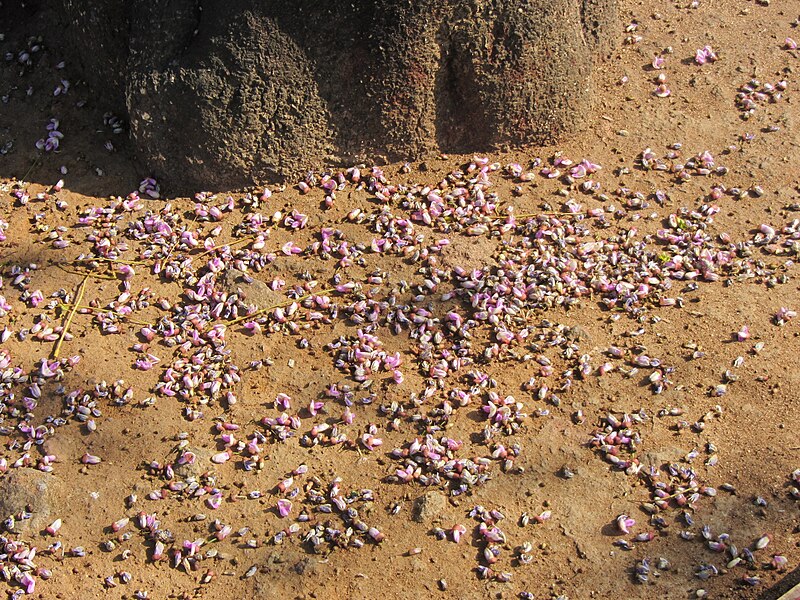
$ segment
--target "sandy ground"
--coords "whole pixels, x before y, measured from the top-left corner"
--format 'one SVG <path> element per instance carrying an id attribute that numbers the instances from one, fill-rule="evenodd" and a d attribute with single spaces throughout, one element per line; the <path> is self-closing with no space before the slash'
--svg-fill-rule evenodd
<path id="1" fill-rule="evenodd" d="M 414 222 L 420 191 L 469 166 L 473 156 L 431 156 L 422 164 L 382 166 L 385 179 L 407 191 L 383 202 L 369 188 L 346 181 L 331 208 L 323 211 L 324 189 L 268 186 L 273 195 L 255 208 L 244 192 L 209 194 L 202 204 L 224 207 L 218 219 L 196 209 L 194 199 L 142 199 L 119 208 L 145 175 L 134 168 L 124 134 L 114 135 L 98 99 L 88 97 L 36 23 L 6 25 L 0 81 L 0 218 L 3 222 L 1 294 L 12 308 L 0 312 L 3 366 L 4 479 L 43 466 L 47 495 L 23 482 L 37 527 L 7 523 L 4 563 L 19 565 L 25 548 L 37 547 L 34 597 L 181 598 L 415 598 L 425 596 L 476 598 L 694 598 L 756 598 L 800 561 L 800 514 L 791 475 L 799 466 L 800 317 L 776 324 L 779 309 L 800 310 L 796 234 L 800 217 L 799 54 L 785 38 L 799 37 L 800 2 L 700 2 L 695 5 L 622 2 L 618 49 L 595 74 L 596 102 L 583 131 L 553 147 L 487 154 L 496 208 L 479 236 L 447 230 L 447 219 Z M 658 288 L 636 310 L 610 309 L 599 292 L 586 293 L 571 307 L 527 304 L 508 329 L 529 335 L 498 346 L 494 325 L 476 318 L 462 368 L 453 367 L 428 399 L 420 400 L 443 345 L 426 348 L 413 326 L 395 333 L 383 305 L 374 332 L 389 357 L 399 352 L 403 381 L 397 384 L 385 363 L 364 387 L 329 345 L 368 326 L 371 303 L 397 301 L 441 319 L 430 328 L 444 332 L 448 311 L 475 317 L 463 296 L 449 297 L 458 268 L 496 274 L 532 234 L 522 226 L 503 229 L 509 207 L 535 230 L 573 224 L 579 232 L 554 234 L 554 245 L 602 242 L 624 248 L 631 237 L 656 261 L 676 251 L 657 236 L 660 229 L 701 231 L 715 248 L 736 256 L 717 281 L 671 280 L 672 290 Z M 215 276 L 216 288 L 262 310 L 310 293 L 285 320 L 270 310 L 246 320 L 226 311 L 225 343 L 191 344 L 192 327 L 205 335 L 215 322 L 191 325 L 199 280 L 219 257 L 229 267 L 268 254 L 250 284 L 232 273 Z M 399 462 L 390 453 L 427 434 L 464 442 L 455 459 L 475 459 L 488 478 L 456 496 L 447 481 L 431 486 L 396 481 Z M 484 434 L 489 387 L 442 419 L 449 392 L 473 386 L 475 369 L 496 382 L 495 393 L 525 403 L 516 428 Z M 608 415 L 645 415 L 629 425 L 641 439 L 633 451 L 619 454 L 641 469 L 616 469 L 590 441 L 608 424 Z M 434 258 L 370 250 L 381 214 L 413 222 L 419 251 L 448 239 Z M 669 483 L 668 464 L 695 470 L 681 507 L 672 496 L 654 518 L 642 508 L 660 493 L 648 475 L 651 466 Z M 168 396 L 158 390 L 167 373 L 207 372 L 219 365 L 220 393 Z M 154 222 L 159 213 L 174 231 L 194 231 L 201 247 L 194 250 L 167 237 L 156 247 L 152 231 L 133 236 L 126 224 Z M 644 150 L 672 167 L 709 151 L 715 162 L 708 175 L 686 166 L 690 176 L 642 167 Z M 356 253 L 350 263 L 313 247 L 325 226 L 340 230 Z M 242 225 L 255 214 L 293 213 L 308 215 L 306 226 L 262 222 L 263 245 Z M 291 396 L 286 413 L 302 422 L 284 442 L 261 420 L 281 418 L 276 396 Z M 541 173 L 562 158 L 562 176 L 584 158 L 603 169 L 573 182 Z M 55 117 L 63 134 L 58 151 L 41 153 L 34 145 Z M 169 341 L 161 328 L 149 341 L 141 328 L 186 323 L 185 338 Z M 55 363 L 47 362 L 78 295 L 83 295 Z M 346 417 L 344 401 L 325 390 L 350 384 L 356 401 Z M 503 173 L 513 162 L 535 175 L 530 182 Z M 334 445 L 319 424 L 334 425 L 347 441 Z M 697 65 L 695 52 L 709 45 L 717 58 Z M 432 291 L 418 289 L 438 268 L 441 281 Z M 649 378 L 655 371 L 670 381 L 659 394 Z M 648 582 L 636 582 L 635 567 L 649 561 Z M 563 210 L 571 198 L 579 215 L 536 216 Z M 636 520 L 628 535 L 616 523 L 620 514 Z M 661 361 L 630 372 L 642 354 Z M 645 284 L 634 266 L 619 280 Z M 149 354 L 160 360 L 146 371 L 135 363 Z M 17 53 L 39 44 L 27 67 Z M 293 502 L 288 517 L 279 515 L 278 499 Z M 110 262 L 78 260 L 110 251 Z M 361 288 L 319 293 L 351 281 Z M 52 95 L 63 79 L 71 82 L 67 94 Z M 284 492 L 277 485 L 304 464 Z M 63 526 L 53 535 L 43 529 L 58 518 Z M 460 543 L 453 543 L 453 526 L 465 527 Z M 331 485 L 346 509 L 331 506 Z M 154 560 L 157 540 L 165 545 L 163 560 Z M 657 96 L 659 74 L 671 94 Z M 302 252 L 288 256 L 282 250 L 290 241 Z M 484 554 L 488 546 L 500 550 L 496 563 Z M 132 520 L 116 533 L 110 525 L 126 517 Z M 382 532 L 382 536 L 360 531 L 361 522 Z M 116 204 L 111 216 L 90 211 Z M 22 590 L 9 574 L 8 594 Z M 622 348 L 622 359 L 608 355 L 610 346 Z M 210 348 L 205 358 L 189 358 L 200 348 Z M 671 227 L 670 214 L 689 222 Z M 601 186 L 584 192 L 587 177 Z M 257 458 L 244 446 L 255 438 Z M 519 454 L 505 466 L 501 453 Z M 384 441 L 372 449 L 367 435 Z"/>

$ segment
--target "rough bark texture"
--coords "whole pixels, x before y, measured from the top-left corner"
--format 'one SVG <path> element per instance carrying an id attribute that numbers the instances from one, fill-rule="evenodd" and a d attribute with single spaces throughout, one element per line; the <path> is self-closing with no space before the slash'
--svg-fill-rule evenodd
<path id="1" fill-rule="evenodd" d="M 288 175 L 331 161 L 414 158 L 429 150 L 456 151 L 484 150 L 499 144 L 546 143 L 577 124 L 588 92 L 588 76 L 595 58 L 609 50 L 616 0 L 369 0 L 361 2 L 333 2 L 249 0 L 62 0 L 59 9 L 87 81 L 110 107 L 127 116 L 140 159 L 161 181 L 176 190 L 243 186 Z"/>

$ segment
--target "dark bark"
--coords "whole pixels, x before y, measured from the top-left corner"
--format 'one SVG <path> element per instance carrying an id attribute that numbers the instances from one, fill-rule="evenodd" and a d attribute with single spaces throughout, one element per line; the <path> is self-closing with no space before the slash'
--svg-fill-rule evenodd
<path id="1" fill-rule="evenodd" d="M 174 191 L 239 187 L 289 175 L 333 161 L 413 159 L 435 148 L 444 151 L 481 151 L 499 145 L 549 142 L 579 123 L 588 91 L 588 76 L 596 58 L 609 50 L 616 0 L 369 0 L 361 2 L 333 2 L 249 0 L 62 0 L 59 9 L 86 80 L 109 107 L 127 115 L 137 151 L 144 165 Z"/>

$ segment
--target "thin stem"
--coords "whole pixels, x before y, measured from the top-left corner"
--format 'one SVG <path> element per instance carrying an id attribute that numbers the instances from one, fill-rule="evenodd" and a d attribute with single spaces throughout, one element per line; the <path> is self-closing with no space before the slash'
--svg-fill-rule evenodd
<path id="1" fill-rule="evenodd" d="M 65 320 L 61 334 L 54 347 L 52 353 L 52 358 L 57 359 L 59 355 L 61 347 L 80 303 L 83 298 L 87 282 L 90 276 L 87 274 L 79 286 L 72 308 Z"/>
<path id="2" fill-rule="evenodd" d="M 91 311 L 91 314 L 108 313 L 125 320 L 130 323 L 147 327 L 151 327 L 151 324 L 135 320 L 123 313 L 110 309 L 105 309 L 83 305 L 77 306 L 78 311 Z M 65 307 L 69 306 L 62 303 L 59 307 Z"/>
<path id="3" fill-rule="evenodd" d="M 29 176 L 35 167 L 37 166 L 43 155 L 41 152 L 40 152 L 23 177 L 20 181 L 23 182 L 27 181 L 28 176 Z"/>
<path id="4" fill-rule="evenodd" d="M 512 213 L 505 216 L 506 217 L 521 219 L 532 218 L 542 216 L 573 216 L 586 215 L 586 212 L 549 212 L 543 211 L 545 212 L 533 213 L 525 213 L 517 215 Z M 505 218 L 500 216 L 497 218 Z"/>
<path id="5" fill-rule="evenodd" d="M 296 299 L 291 299 L 273 306 L 267 307 L 225 323 L 226 326 L 231 326 L 244 321 L 250 320 L 260 315 L 285 306 L 288 306 L 295 302 L 299 303 L 310 297 L 317 295 L 322 295 L 331 293 L 336 290 L 332 287 L 331 289 L 327 289 L 316 292 L 317 291 L 309 293 Z"/>
<path id="6" fill-rule="evenodd" d="M 128 261 L 120 259 L 116 259 L 105 257 L 88 257 L 79 259 L 75 262 L 82 262 L 103 261 L 111 263 L 117 263 L 129 265 L 138 265 L 151 266 L 151 264 L 143 261 Z"/>
<path id="7" fill-rule="evenodd" d="M 215 246 L 196 256 L 194 259 L 199 259 L 218 250 L 227 246 L 233 246 L 237 245 L 257 239 L 258 235 L 247 236 L 247 237 L 238 239 L 228 243 L 222 244 Z"/>
<path id="8" fill-rule="evenodd" d="M 116 281 L 119 279 L 116 277 L 93 273 L 89 273 L 78 271 L 68 269 L 62 265 L 56 265 L 63 271 L 71 274 L 78 275 L 100 279 Z"/>

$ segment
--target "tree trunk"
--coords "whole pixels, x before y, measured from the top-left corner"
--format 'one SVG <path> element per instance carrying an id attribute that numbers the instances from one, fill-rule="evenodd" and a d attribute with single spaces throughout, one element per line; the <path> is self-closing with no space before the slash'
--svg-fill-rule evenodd
<path id="1" fill-rule="evenodd" d="M 615 0 L 370 0 L 350 2 L 243 0 L 62 0 L 59 9 L 86 79 L 102 100 L 128 118 L 140 161 L 163 183 L 179 194 L 209 188 L 237 188 L 291 175 L 332 162 L 415 159 L 432 150 L 448 152 L 484 151 L 500 145 L 550 142 L 582 121 L 592 63 L 609 49 L 615 18 Z"/>

